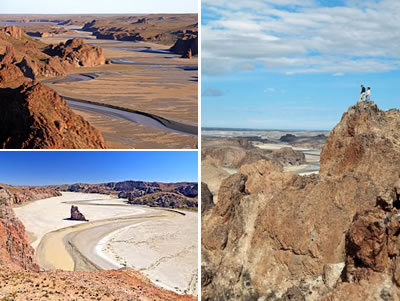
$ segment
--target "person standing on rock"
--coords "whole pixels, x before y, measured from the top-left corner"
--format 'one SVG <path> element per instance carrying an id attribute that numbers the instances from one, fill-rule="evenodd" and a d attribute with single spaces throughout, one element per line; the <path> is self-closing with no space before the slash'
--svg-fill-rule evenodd
<path id="1" fill-rule="evenodd" d="M 362 84 L 361 86 L 361 90 L 360 97 L 358 101 L 359 102 L 365 100 L 365 96 L 366 90 L 364 86 Z"/>
<path id="2" fill-rule="evenodd" d="M 366 96 L 365 100 L 368 101 L 370 101 L 371 89 L 369 86 L 367 89 Z"/>

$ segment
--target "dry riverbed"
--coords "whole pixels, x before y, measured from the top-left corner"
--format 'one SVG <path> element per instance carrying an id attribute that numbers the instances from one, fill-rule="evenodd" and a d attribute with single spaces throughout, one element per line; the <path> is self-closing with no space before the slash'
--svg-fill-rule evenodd
<path id="1" fill-rule="evenodd" d="M 42 268 L 49 269 L 79 270 L 118 269 L 122 267 L 130 267 L 142 272 L 156 285 L 181 293 L 197 294 L 197 213 L 188 212 L 184 215 L 161 209 L 129 205 L 122 200 L 106 195 L 64 192 L 62 196 L 36 201 L 14 209 L 17 216 L 21 219 L 32 238 L 32 245 L 36 250 L 36 257 Z M 72 221 L 68 220 L 71 204 L 78 205 L 81 212 L 85 215 L 89 222 Z"/>
<path id="2" fill-rule="evenodd" d="M 65 97 L 90 101 L 144 112 L 189 125 L 197 126 L 198 108 L 197 58 L 190 59 L 183 59 L 174 54 L 143 51 L 148 48 L 155 49 L 165 49 L 167 46 L 142 42 L 126 42 L 106 40 L 96 40 L 86 32 L 79 32 L 73 36 L 62 36 L 40 39 L 46 43 L 58 43 L 74 37 L 78 37 L 84 39 L 86 43 L 103 47 L 106 59 L 111 59 L 122 63 L 86 68 L 76 68 L 69 73 L 77 73 L 100 74 L 96 78 L 86 81 L 79 81 L 51 83 L 45 83 Z M 75 109 L 77 113 L 85 117 L 92 125 L 100 130 L 104 136 L 109 148 L 195 148 L 197 144 L 197 136 L 180 134 L 117 119 L 102 114 Z"/>

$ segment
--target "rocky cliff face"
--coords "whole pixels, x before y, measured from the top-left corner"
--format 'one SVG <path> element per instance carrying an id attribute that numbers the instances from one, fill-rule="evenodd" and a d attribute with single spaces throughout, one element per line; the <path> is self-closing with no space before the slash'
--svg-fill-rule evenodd
<path id="1" fill-rule="evenodd" d="M 170 183 L 155 182 L 135 181 L 124 181 L 120 182 L 113 182 L 97 184 L 88 184 L 80 183 L 69 185 L 56 186 L 58 189 L 66 191 L 76 192 L 95 193 L 116 195 L 120 198 L 127 199 L 130 204 L 146 205 L 151 206 L 175 208 L 198 208 L 198 203 L 197 199 L 198 191 L 198 187 L 197 183 L 186 182 Z"/>
<path id="2" fill-rule="evenodd" d="M 16 218 L 12 209 L 13 195 L 2 185 L 0 185 L 0 266 L 5 268 L 5 266 L 16 269 L 24 269 L 33 271 L 37 271 L 39 268 L 35 262 L 33 249 L 28 242 L 23 224 Z"/>
<path id="3" fill-rule="evenodd" d="M 189 59 L 198 54 L 198 39 L 197 35 L 188 35 L 176 41 L 176 43 L 169 50 L 175 53 L 180 54 L 185 58 L 189 58 Z"/>
<path id="4" fill-rule="evenodd" d="M 55 76 L 66 75 L 67 70 L 80 66 L 92 66 L 98 64 L 104 64 L 104 56 L 100 48 L 86 45 L 80 40 L 70 40 L 63 44 L 49 47 L 37 40 L 30 38 L 19 27 L 0 28 L 0 104 L 1 108 L 0 115 L 0 147 L 8 148 L 105 148 L 104 140 L 100 133 L 81 117 L 72 112 L 65 101 L 54 91 L 33 80 L 40 76 Z"/>
<path id="5" fill-rule="evenodd" d="M 28 82 L 17 88 L 0 89 L 0 105 L 2 109 L 0 112 L 0 143 L 2 148 L 40 148 L 44 149 L 57 148 L 105 148 L 104 140 L 99 132 L 80 116 L 72 112 L 63 98 L 62 98 L 53 90 L 44 86 L 37 82 Z"/>
<path id="6" fill-rule="evenodd" d="M 49 55 L 53 57 L 59 57 L 63 63 L 67 68 L 82 67 L 90 67 L 105 64 L 105 59 L 102 48 L 85 44 L 82 39 L 70 39 L 65 44 L 61 43 L 57 45 L 52 45 L 45 49 L 44 52 Z"/>
<path id="7" fill-rule="evenodd" d="M 400 158 L 398 154 L 400 151 L 399 139 L 400 123 L 400 111 L 395 109 L 386 112 L 379 109 L 372 101 L 363 102 L 351 107 L 343 116 L 341 121 L 333 130 L 329 136 L 321 154 L 321 166 L 320 173 L 326 175 L 339 176 L 346 173 L 351 173 L 358 176 L 366 175 L 374 182 L 379 183 L 379 186 L 385 186 L 392 187 L 394 184 L 393 173 L 400 164 Z"/>
<path id="8" fill-rule="evenodd" d="M 52 188 L 36 187 L 11 186 L 11 185 L 0 184 L 0 186 L 9 191 L 11 195 L 12 204 L 17 204 L 17 205 L 32 201 L 44 199 L 52 197 L 61 196 L 61 193 L 57 190 Z"/>
<path id="9" fill-rule="evenodd" d="M 105 64 L 105 60 L 103 50 L 99 47 L 88 45 L 84 43 L 82 39 L 73 39 L 69 40 L 65 43 L 50 46 L 28 36 L 20 27 L 0 27 L 0 69 L 7 67 L 11 64 L 16 65 L 28 78 L 35 79 L 40 76 L 62 76 L 66 75 L 67 71 L 73 68 L 83 66 L 91 67 L 92 66 Z M 26 69 L 30 69 L 30 73 L 26 73 Z"/>
<path id="10" fill-rule="evenodd" d="M 223 181 L 218 194 L 218 201 L 212 209 L 204 213 L 202 223 L 202 244 L 204 263 L 201 276 L 206 280 L 202 286 L 203 300 L 255 300 L 259 298 L 270 300 L 319 300 L 333 290 L 340 276 L 346 256 L 346 233 L 351 225 L 355 214 L 374 207 L 377 200 L 387 200 L 400 179 L 400 137 L 395 133 L 399 131 L 400 112 L 396 110 L 384 112 L 369 102 L 352 106 L 329 136 L 321 157 L 321 171 L 320 175 L 302 176 L 282 172 L 266 160 L 241 166 L 238 172 Z M 365 254 L 377 254 L 379 246 L 375 249 L 365 249 Z"/>

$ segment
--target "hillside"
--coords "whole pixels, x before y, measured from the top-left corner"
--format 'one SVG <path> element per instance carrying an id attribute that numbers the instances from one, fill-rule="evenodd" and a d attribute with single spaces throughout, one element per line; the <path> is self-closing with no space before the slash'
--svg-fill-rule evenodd
<path id="1" fill-rule="evenodd" d="M 197 198 L 198 192 L 198 187 L 197 183 L 186 182 L 170 183 L 155 182 L 133 181 L 124 181 L 122 182 L 113 182 L 97 184 L 88 184 L 80 183 L 69 185 L 61 185 L 51 186 L 51 187 L 61 191 L 108 194 L 118 196 L 119 198 L 126 199 L 128 203 L 133 204 L 145 205 L 158 207 L 179 208 L 198 208 L 198 202 Z"/>
<path id="2" fill-rule="evenodd" d="M 397 239 L 393 236 L 400 227 L 391 217 L 396 211 L 400 188 L 400 138 L 398 134 L 400 127 L 400 110 L 381 111 L 373 102 L 363 102 L 349 108 L 338 125 L 331 132 L 321 154 L 321 171 L 319 175 L 301 176 L 291 173 L 284 173 L 266 161 L 242 165 L 237 173 L 226 178 L 219 188 L 217 204 L 209 195 L 205 199 L 207 210 L 203 213 L 202 226 L 202 249 L 204 261 L 202 271 L 202 300 L 255 300 L 262 298 L 269 300 L 343 300 L 357 299 L 376 300 L 376 296 L 391 296 L 398 299 L 400 295 L 399 285 L 392 272 L 397 273 L 398 251 Z M 385 209 L 388 213 L 373 211 L 376 205 Z M 382 236 L 385 232 L 389 240 Z M 347 276 L 341 277 L 343 271 Z"/>
<path id="3" fill-rule="evenodd" d="M 39 83 L 36 79 L 47 76 L 65 76 L 68 70 L 82 66 L 92 66 L 106 63 L 101 48 L 86 45 L 82 40 L 75 39 L 56 45 L 47 45 L 26 35 L 20 27 L 0 27 L 0 34 L 0 147 L 17 149 L 24 148 L 105 148 L 104 140 L 100 133 L 81 117 L 73 112 L 62 97 L 53 90 Z"/>

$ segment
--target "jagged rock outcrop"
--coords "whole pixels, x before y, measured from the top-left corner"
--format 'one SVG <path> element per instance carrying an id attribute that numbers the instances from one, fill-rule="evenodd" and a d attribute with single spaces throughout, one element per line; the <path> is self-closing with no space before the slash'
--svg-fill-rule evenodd
<path id="1" fill-rule="evenodd" d="M 201 193 L 202 191 L 201 198 L 201 213 L 203 214 L 208 211 L 214 207 L 213 196 L 211 192 L 208 187 L 208 185 L 202 182 L 201 185 Z"/>
<path id="2" fill-rule="evenodd" d="M 6 27 L 0 27 L 0 38 L 6 38 L 21 39 L 21 38 L 23 35 L 24 34 L 22 29 L 20 27 L 14 26 L 8 26 Z"/>
<path id="3" fill-rule="evenodd" d="M 294 151 L 291 147 L 284 147 L 279 149 L 272 152 L 272 158 L 279 162 L 283 165 L 286 166 L 295 166 L 299 165 L 306 164 L 306 160 L 305 155 L 303 152 Z"/>
<path id="4" fill-rule="evenodd" d="M 34 271 L 38 271 L 39 267 L 36 263 L 34 257 L 34 249 L 29 245 L 23 224 L 16 218 L 12 209 L 13 197 L 12 193 L 8 191 L 6 187 L 0 184 L 0 267 L 10 266 L 11 268 L 20 269 L 24 269 Z"/>
<path id="5" fill-rule="evenodd" d="M 11 194 L 12 204 L 21 204 L 32 201 L 44 199 L 52 197 L 61 196 L 61 193 L 57 190 L 52 188 L 38 187 L 13 186 L 1 184 L 1 186 L 7 189 Z"/>
<path id="6" fill-rule="evenodd" d="M 266 161 L 241 166 L 238 173 L 225 179 L 219 188 L 218 201 L 213 208 L 204 214 L 202 220 L 202 244 L 204 263 L 204 270 L 208 280 L 202 287 L 203 300 L 255 300 L 274 295 L 274 301 L 284 297 L 291 288 L 296 287 L 288 293 L 298 292 L 293 297 L 306 296 L 306 300 L 319 300 L 330 292 L 338 280 L 336 270 L 327 267 L 340 266 L 345 260 L 345 234 L 348 230 L 356 213 L 374 207 L 377 200 L 388 200 L 400 178 L 400 138 L 399 133 L 400 112 L 396 110 L 382 111 L 376 108 L 375 104 L 368 102 L 351 107 L 329 136 L 321 156 L 321 171 L 320 175 L 302 176 L 291 173 L 283 173 Z M 366 242 L 374 246 L 367 249 L 366 256 L 378 255 L 379 247 L 375 250 L 376 243 Z M 329 270 L 335 272 L 332 277 L 327 274 Z M 349 300 L 349 298 L 333 299 L 326 300 Z M 391 208 L 390 202 L 386 201 L 387 207 Z"/>
<path id="7" fill-rule="evenodd" d="M 88 221 L 85 217 L 79 210 L 78 206 L 71 205 L 70 216 L 69 220 L 82 221 Z"/>
<path id="8" fill-rule="evenodd" d="M 128 204 L 140 205 L 144 205 L 152 207 L 177 208 L 198 208 L 198 203 L 197 198 L 187 198 L 181 194 L 170 192 L 154 192 L 156 193 L 145 194 L 141 196 L 136 196 L 135 193 L 130 193 L 128 199 Z"/>
<path id="9" fill-rule="evenodd" d="M 45 49 L 44 52 L 52 57 L 56 56 L 60 58 L 63 63 L 67 68 L 80 67 L 90 67 L 105 64 L 105 59 L 103 49 L 99 47 L 85 44 L 83 40 L 75 38 L 62 43 L 56 45 L 52 45 Z"/>
<path id="10" fill-rule="evenodd" d="M 351 107 L 343 116 L 340 122 L 331 132 L 321 154 L 321 166 L 320 173 L 326 175 L 341 175 L 350 172 L 355 175 L 368 175 L 372 181 L 378 183 L 382 186 L 392 187 L 394 185 L 393 172 L 396 166 L 400 166 L 400 158 L 398 154 L 400 151 L 399 139 L 400 125 L 400 111 L 396 109 L 385 111 L 380 110 L 372 101 L 365 101 Z"/>
<path id="11" fill-rule="evenodd" d="M 196 183 L 191 185 L 189 184 L 188 184 L 180 186 L 176 189 L 177 192 L 185 196 L 190 197 L 196 197 L 198 194 L 198 184 Z"/>
<path id="12" fill-rule="evenodd" d="M 14 89 L 0 89 L 0 104 L 2 109 L 0 112 L 0 144 L 2 148 L 84 148 L 105 148 L 104 140 L 99 132 L 80 116 L 75 114 L 68 106 L 64 99 L 59 96 L 55 91 L 37 82 L 25 83 L 21 87 Z"/>
<path id="13" fill-rule="evenodd" d="M 8 27 L 0 28 L 0 70 L 13 64 L 20 68 L 25 77 L 33 79 L 39 76 L 62 76 L 66 75 L 67 71 L 73 68 L 83 66 L 88 67 L 105 64 L 105 60 L 102 48 L 85 44 L 82 39 L 71 39 L 64 43 L 49 46 L 37 40 L 30 37 L 19 27 Z"/>
<path id="14" fill-rule="evenodd" d="M 348 300 L 351 298 L 358 301 L 360 297 L 364 300 L 398 300 L 400 296 L 400 222 L 399 218 L 400 212 L 400 186 L 393 188 L 393 195 L 384 202 L 378 200 L 376 207 L 356 214 L 346 236 L 345 255 L 346 259 L 341 281 L 339 281 L 330 293 L 324 296 L 323 300 Z M 385 206 L 388 204 L 394 204 L 394 206 Z"/>
<path id="15" fill-rule="evenodd" d="M 54 186 L 59 190 L 64 191 L 91 193 L 109 194 L 117 196 L 128 200 L 128 203 L 138 205 L 143 205 L 174 208 L 198 208 L 198 202 L 197 198 L 198 192 L 198 184 L 190 182 L 167 183 L 157 182 L 133 181 L 124 181 L 120 182 L 113 182 L 97 184 L 90 184 L 80 183 L 69 185 Z"/>
<path id="16" fill-rule="evenodd" d="M 181 54 L 183 58 L 189 58 L 189 60 L 193 56 L 198 54 L 198 37 L 196 36 L 191 35 L 189 36 L 185 36 L 185 37 L 178 40 L 176 42 L 170 49 L 170 51 L 179 54 Z"/>

